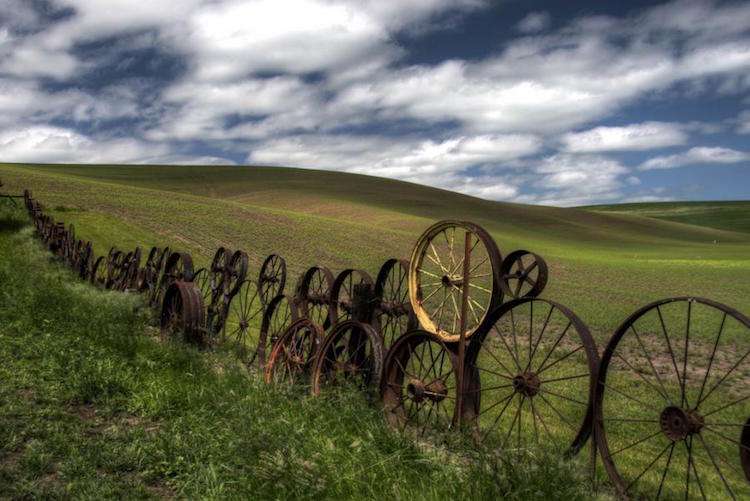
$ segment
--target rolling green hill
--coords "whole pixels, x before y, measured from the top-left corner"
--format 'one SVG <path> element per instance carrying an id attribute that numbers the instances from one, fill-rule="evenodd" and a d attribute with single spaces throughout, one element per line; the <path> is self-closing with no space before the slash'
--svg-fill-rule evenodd
<path id="1" fill-rule="evenodd" d="M 407 257 L 420 233 L 435 220 L 447 218 L 472 220 L 488 229 L 504 254 L 521 247 L 536 251 L 549 261 L 551 279 L 544 296 L 571 306 L 592 329 L 601 343 L 635 307 L 661 297 L 690 294 L 713 298 L 750 312 L 750 235 L 742 230 L 742 213 L 750 215 L 747 205 L 732 208 L 732 218 L 739 223 L 720 229 L 713 212 L 704 212 L 696 224 L 686 224 L 688 215 L 676 222 L 638 213 L 543 207 L 486 201 L 448 191 L 379 178 L 333 172 L 268 167 L 182 166 L 66 166 L 1 164 L 0 173 L 8 191 L 18 191 L 26 187 L 60 220 L 75 223 L 79 235 L 93 240 L 97 253 L 105 253 L 111 245 L 127 248 L 166 244 L 191 252 L 198 264 L 206 264 L 219 244 L 248 251 L 251 261 L 251 273 L 256 273 L 263 258 L 271 252 L 281 253 L 287 260 L 292 278 L 312 264 L 325 264 L 335 272 L 354 265 L 375 274 L 381 263 L 391 256 Z"/>
<path id="2" fill-rule="evenodd" d="M 629 214 L 653 218 L 730 231 L 750 233 L 750 201 L 708 201 L 704 202 L 675 202 L 641 203 L 590 206 L 584 208 L 593 211 L 612 214 Z"/>

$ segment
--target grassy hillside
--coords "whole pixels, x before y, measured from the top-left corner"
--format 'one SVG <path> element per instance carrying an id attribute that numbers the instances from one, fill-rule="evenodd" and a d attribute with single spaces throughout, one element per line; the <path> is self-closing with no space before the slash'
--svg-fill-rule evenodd
<path id="1" fill-rule="evenodd" d="M 60 220 L 75 223 L 79 234 L 92 239 L 98 252 L 104 254 L 111 245 L 127 248 L 166 244 L 191 252 L 198 263 L 206 264 L 219 244 L 248 251 L 251 261 L 251 273 L 255 274 L 264 256 L 275 251 L 286 257 L 292 279 L 308 266 L 318 263 L 329 266 L 334 272 L 352 266 L 364 268 L 373 275 L 388 257 L 408 257 L 420 233 L 438 218 L 468 219 L 487 227 L 504 254 L 522 247 L 543 254 L 550 266 L 550 282 L 544 296 L 570 306 L 591 327 L 598 341 L 603 342 L 626 316 L 641 304 L 663 297 L 688 294 L 711 297 L 748 312 L 750 304 L 750 235 L 636 215 L 498 203 L 407 183 L 350 174 L 293 169 L 246 167 L 103 166 L 42 166 L 0 165 L 0 174 L 9 190 L 33 189 L 34 195 Z"/>
<path id="2" fill-rule="evenodd" d="M 498 455 L 458 443 L 415 442 L 389 430 L 377 410 L 359 394 L 351 391 L 313 399 L 306 390 L 272 391 L 232 357 L 202 353 L 183 345 L 162 345 L 148 324 L 142 297 L 98 290 L 77 281 L 35 240 L 21 210 L 12 213 L 0 206 L 0 465 L 0 497 L 16 499 L 142 499 L 178 497 L 209 499 L 406 499 L 586 499 L 592 497 L 580 465 L 565 464 L 550 456 L 529 456 L 514 466 Z"/>
<path id="3" fill-rule="evenodd" d="M 676 202 L 642 203 L 611 205 L 602 205 L 586 207 L 586 209 L 599 212 L 635 215 L 701 226 L 723 230 L 750 233 L 750 201 L 728 201 L 726 202 Z"/>

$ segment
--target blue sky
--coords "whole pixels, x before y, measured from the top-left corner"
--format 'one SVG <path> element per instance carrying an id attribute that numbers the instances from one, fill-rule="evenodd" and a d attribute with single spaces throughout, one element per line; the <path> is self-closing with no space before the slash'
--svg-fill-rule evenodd
<path id="1" fill-rule="evenodd" d="M 490 199 L 563 206 L 631 201 L 749 199 L 750 189 L 750 3 L 698 1 L 650 2 L 600 2 L 444 0 L 107 0 L 0 0 L 0 161 L 79 163 L 170 163 L 279 165 L 363 173 L 431 185 Z"/>

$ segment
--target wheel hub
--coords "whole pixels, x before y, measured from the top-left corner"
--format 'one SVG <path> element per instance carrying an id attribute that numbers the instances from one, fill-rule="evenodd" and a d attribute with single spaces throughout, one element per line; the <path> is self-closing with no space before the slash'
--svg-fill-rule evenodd
<path id="1" fill-rule="evenodd" d="M 434 402 L 440 402 L 446 398 L 448 391 L 444 383 L 440 380 L 434 381 L 426 385 L 420 380 L 415 378 L 410 380 L 407 386 L 407 394 L 414 402 L 419 403 L 423 401 L 426 398 Z"/>
<path id="2" fill-rule="evenodd" d="M 513 380 L 513 386 L 516 392 L 521 393 L 528 397 L 532 397 L 538 394 L 541 383 L 537 375 L 532 372 L 526 372 L 522 375 L 517 375 Z"/>
<path id="3" fill-rule="evenodd" d="M 683 440 L 689 436 L 700 432 L 704 425 L 704 421 L 697 409 L 687 410 L 674 406 L 668 406 L 662 412 L 660 416 L 660 424 L 662 431 L 670 440 L 675 441 Z"/>
<path id="4" fill-rule="evenodd" d="M 453 276 L 453 277 L 446 275 L 442 275 L 441 282 L 444 287 L 451 287 L 455 286 L 460 288 L 463 284 L 463 276 Z"/>

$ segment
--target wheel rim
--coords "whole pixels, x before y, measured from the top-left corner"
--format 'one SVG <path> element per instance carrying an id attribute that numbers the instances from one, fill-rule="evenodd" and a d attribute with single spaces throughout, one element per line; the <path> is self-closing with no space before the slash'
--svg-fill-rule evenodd
<path id="1" fill-rule="evenodd" d="M 377 299 L 377 304 L 374 314 L 373 322 L 379 331 L 386 349 L 390 348 L 394 341 L 406 332 L 417 328 L 417 321 L 412 309 L 409 298 L 408 281 L 408 273 L 409 265 L 407 260 L 390 259 L 381 267 L 376 281 L 374 293 Z"/>
<path id="2" fill-rule="evenodd" d="M 226 275 L 225 288 L 224 292 L 228 299 L 229 298 L 233 297 L 239 289 L 241 283 L 244 281 L 247 274 L 248 264 L 248 256 L 244 251 L 238 250 L 232 255 Z"/>
<path id="3" fill-rule="evenodd" d="M 327 386 L 333 386 L 345 384 L 352 384 L 361 390 L 370 391 L 377 389 L 380 383 L 380 376 L 384 353 L 382 343 L 379 336 L 370 325 L 354 321 L 346 321 L 336 325 L 324 342 L 314 367 L 312 382 L 312 394 L 318 394 Z"/>
<path id="4" fill-rule="evenodd" d="M 456 398 L 456 358 L 439 337 L 426 331 L 418 330 L 404 334 L 396 341 L 387 354 L 384 364 L 384 373 L 381 393 L 387 422 L 393 429 L 411 430 L 423 435 L 430 429 L 445 430 L 452 428 L 455 420 Z"/>
<path id="5" fill-rule="evenodd" d="M 320 326 L 325 330 L 330 327 L 331 286 L 334 280 L 333 276 L 328 268 L 316 266 L 309 269 L 301 278 L 298 288 L 298 297 L 300 308 L 300 314 L 304 316 Z"/>
<path id="6" fill-rule="evenodd" d="M 418 241 L 410 258 L 409 281 L 410 302 L 422 328 L 437 335 L 446 342 L 456 342 L 460 336 L 459 332 L 463 289 L 463 260 L 466 234 L 470 233 L 470 254 L 469 293 L 466 332 L 468 338 L 480 327 L 491 310 L 502 302 L 502 293 L 499 277 L 502 258 L 494 241 L 484 229 L 471 223 L 455 221 L 442 221 L 427 229 Z"/>
<path id="7" fill-rule="evenodd" d="M 286 281 L 286 264 L 284 259 L 280 256 L 276 254 L 270 254 L 264 261 L 260 271 L 258 281 L 262 300 L 264 305 L 268 305 L 276 296 L 283 294 Z"/>
<path id="8" fill-rule="evenodd" d="M 547 447 L 570 457 L 580 450 L 589 437 L 591 428 L 591 395 L 598 362 L 596 345 L 587 328 L 575 314 L 560 304 L 545 300 L 528 298 L 509 302 L 491 313 L 487 328 L 472 339 L 467 353 L 465 379 L 467 389 L 464 398 L 464 421 L 473 425 L 476 440 L 492 447 L 503 449 L 514 449 Z"/>
<path id="9" fill-rule="evenodd" d="M 548 279 L 548 269 L 546 263 L 542 257 L 532 252 L 524 250 L 519 250 L 513 252 L 506 256 L 502 263 L 502 284 L 505 294 L 512 298 L 531 297 L 535 297 L 540 296 L 546 286 Z"/>
<path id="10" fill-rule="evenodd" d="M 596 388 L 595 429 L 602 460 L 613 483 L 621 495 L 636 497 L 642 493 L 655 498 L 746 498 L 750 496 L 750 484 L 747 477 L 747 426 L 750 413 L 750 394 L 745 375 L 750 368 L 750 320 L 731 308 L 707 299 L 684 297 L 668 299 L 649 304 L 631 315 L 617 330 L 604 351 Z"/>
<path id="11" fill-rule="evenodd" d="M 251 362 L 250 357 L 255 351 L 257 337 L 253 334 L 260 331 L 263 314 L 263 307 L 261 302 L 257 285 L 253 281 L 245 280 L 239 286 L 237 292 L 230 300 L 227 317 L 224 328 L 224 341 L 240 359 L 247 363 Z"/>
<path id="12" fill-rule="evenodd" d="M 306 376 L 318 352 L 323 336 L 322 330 L 318 325 L 306 318 L 302 318 L 292 323 L 279 340 L 274 344 L 266 369 L 266 381 L 270 382 L 293 385 L 302 383 L 307 381 Z"/>

